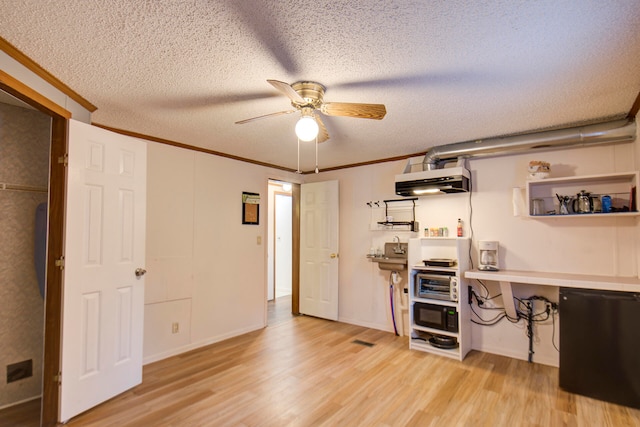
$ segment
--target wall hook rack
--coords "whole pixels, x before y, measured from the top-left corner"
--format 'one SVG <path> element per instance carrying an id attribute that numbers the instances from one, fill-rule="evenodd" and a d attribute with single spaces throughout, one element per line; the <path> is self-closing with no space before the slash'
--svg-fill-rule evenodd
<path id="1" fill-rule="evenodd" d="M 415 202 L 419 198 L 407 198 L 403 199 L 398 199 L 384 200 L 383 203 L 385 204 L 385 221 L 379 221 L 378 224 L 386 226 L 391 226 L 392 228 L 395 226 L 408 226 L 410 230 L 415 232 L 419 231 L 419 223 L 415 219 Z M 412 217 L 410 221 L 387 221 L 386 219 L 389 218 L 389 204 L 397 202 L 411 202 L 411 215 Z"/>

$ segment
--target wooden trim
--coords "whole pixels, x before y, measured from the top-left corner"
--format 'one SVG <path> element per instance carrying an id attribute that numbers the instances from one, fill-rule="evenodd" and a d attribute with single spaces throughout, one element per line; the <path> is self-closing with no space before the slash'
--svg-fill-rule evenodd
<path id="1" fill-rule="evenodd" d="M 52 132 L 50 154 L 50 177 L 48 247 L 45 316 L 44 353 L 42 416 L 42 426 L 56 426 L 58 416 L 59 384 L 56 380 L 61 364 L 62 298 L 62 270 L 55 265 L 55 261 L 64 254 L 64 227 L 66 176 L 66 167 L 57 160 L 67 154 L 67 120 L 61 117 L 52 117 Z"/>
<path id="2" fill-rule="evenodd" d="M 389 162 L 401 160 L 405 160 L 410 158 L 419 156 L 423 156 L 428 152 L 426 151 L 417 153 L 381 159 L 362 162 L 332 167 L 326 168 L 321 168 L 319 172 L 325 172 L 356 167 L 371 165 Z M 316 173 L 313 171 L 305 171 L 301 173 L 304 175 Z"/>
<path id="3" fill-rule="evenodd" d="M 301 190 L 301 185 L 299 184 L 292 183 L 292 189 L 291 193 L 292 201 L 292 300 L 291 309 L 293 315 L 299 315 L 299 299 L 300 277 L 300 212 Z"/>
<path id="4" fill-rule="evenodd" d="M 0 69 L 0 88 L 23 101 L 38 110 L 48 114 L 53 114 L 68 119 L 72 116 L 70 112 L 32 89 L 3 71 Z"/>
<path id="5" fill-rule="evenodd" d="M 75 101 L 83 107 L 91 112 L 97 111 L 97 107 L 92 104 L 65 84 L 63 83 L 42 67 L 19 50 L 5 39 L 0 36 L 0 49 L 31 71 Z"/>
<path id="6" fill-rule="evenodd" d="M 635 119 L 640 109 L 640 92 L 639 92 L 627 116 L 628 119 L 633 120 Z"/>
<path id="7" fill-rule="evenodd" d="M 296 170 L 272 164 L 251 159 L 241 157 L 217 151 L 169 140 L 135 132 L 112 127 L 97 123 L 91 123 L 95 126 L 117 133 L 154 142 L 160 143 L 176 147 L 204 153 L 240 161 L 253 164 L 294 173 Z"/>
<path id="8" fill-rule="evenodd" d="M 258 165 L 289 172 L 296 172 L 296 170 L 268 163 L 258 161 L 208 149 L 165 139 L 112 127 L 94 122 L 93 125 L 114 132 L 129 136 L 169 145 L 176 147 L 200 152 Z M 320 172 L 325 172 L 349 168 L 376 164 L 408 159 L 412 157 L 423 156 L 428 152 L 424 151 L 419 153 L 404 155 L 376 160 L 338 166 L 321 169 Z M 302 172 L 302 174 L 314 174 L 315 170 Z"/>

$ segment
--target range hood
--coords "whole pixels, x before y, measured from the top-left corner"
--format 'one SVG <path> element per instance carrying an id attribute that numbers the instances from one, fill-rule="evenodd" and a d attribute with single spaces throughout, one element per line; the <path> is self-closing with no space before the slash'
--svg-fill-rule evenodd
<path id="1" fill-rule="evenodd" d="M 421 196 L 446 193 L 460 193 L 469 191 L 469 184 L 470 172 L 463 166 L 453 167 L 409 173 L 400 174 L 395 176 L 395 189 L 397 195 L 404 196 Z"/>

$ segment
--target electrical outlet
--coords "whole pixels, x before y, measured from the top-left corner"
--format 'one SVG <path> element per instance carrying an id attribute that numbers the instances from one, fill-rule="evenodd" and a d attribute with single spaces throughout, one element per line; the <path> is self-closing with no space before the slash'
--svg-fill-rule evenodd
<path id="1" fill-rule="evenodd" d="M 178 322 L 174 322 L 173 324 L 172 322 L 172 333 L 174 334 L 179 333 L 179 324 Z"/>

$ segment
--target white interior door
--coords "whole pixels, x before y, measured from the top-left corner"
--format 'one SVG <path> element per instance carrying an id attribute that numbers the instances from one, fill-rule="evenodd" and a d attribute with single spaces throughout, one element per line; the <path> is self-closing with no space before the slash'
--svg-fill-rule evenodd
<path id="1" fill-rule="evenodd" d="M 318 317 L 334 320 L 338 320 L 338 220 L 339 200 L 338 181 L 328 181 L 316 183 L 301 184 L 301 198 L 300 263 L 300 301 L 299 308 L 301 313 Z"/>
<path id="2" fill-rule="evenodd" d="M 275 294 L 276 298 L 281 296 L 290 295 L 292 292 L 292 196 L 283 194 L 275 194 L 275 287 Z"/>
<path id="3" fill-rule="evenodd" d="M 71 120 L 69 126 L 69 151 L 65 246 L 64 293 L 62 323 L 62 356 L 60 410 L 60 421 L 64 421 L 142 382 L 143 315 L 144 305 L 144 277 L 135 270 L 144 267 L 145 253 L 146 167 L 146 142 Z"/>

